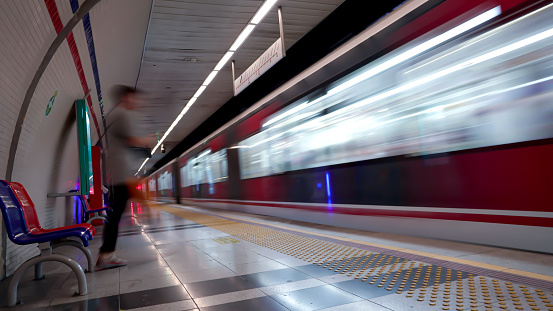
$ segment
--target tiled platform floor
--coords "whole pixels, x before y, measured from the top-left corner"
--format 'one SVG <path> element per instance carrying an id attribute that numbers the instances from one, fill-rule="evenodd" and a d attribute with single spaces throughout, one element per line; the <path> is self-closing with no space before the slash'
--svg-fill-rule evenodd
<path id="1" fill-rule="evenodd" d="M 85 296 L 71 296 L 77 289 L 77 281 L 68 268 L 56 263 L 48 263 L 43 266 L 47 279 L 33 282 L 30 269 L 19 286 L 18 296 L 25 303 L 10 310 L 248 310 L 377 310 L 553 310 L 553 296 L 552 291 L 466 272 L 418 260 L 383 253 L 366 251 L 334 241 L 316 240 L 316 234 L 327 234 L 355 241 L 371 242 L 392 247 L 474 260 L 483 264 L 500 264 L 507 268 L 553 276 L 553 256 L 481 246 L 335 228 L 244 214 L 179 206 L 154 208 L 135 204 L 122 222 L 117 254 L 129 260 L 129 266 L 87 274 L 89 294 Z M 288 238 L 297 239 L 297 247 L 290 242 L 291 247 L 263 246 L 274 242 L 275 227 L 268 229 L 273 224 L 281 228 L 288 228 Z M 293 256 L 294 248 L 311 252 L 308 243 L 338 250 L 334 259 L 316 254 Z M 197 223 L 164 210 L 206 213 L 212 216 L 193 217 Z M 76 250 L 61 247 L 59 251 L 77 259 L 85 267 L 85 258 Z M 267 234 L 267 238 L 247 236 L 255 222 Z M 0 307 L 6 307 L 6 291 L 8 283 L 5 279 L 0 285 Z M 98 234 L 90 247 L 95 256 L 102 238 Z M 355 280 L 358 271 L 363 264 L 368 273 Z M 305 234 L 294 235 L 293 231 L 299 229 Z M 352 255 L 339 254 L 347 249 Z M 225 228 L 224 232 L 213 228 Z M 545 281 L 544 286 L 553 284 Z"/>

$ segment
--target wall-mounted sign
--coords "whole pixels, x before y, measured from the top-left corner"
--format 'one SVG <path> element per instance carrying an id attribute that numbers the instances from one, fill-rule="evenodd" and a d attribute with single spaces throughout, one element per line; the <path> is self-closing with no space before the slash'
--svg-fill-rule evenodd
<path id="1" fill-rule="evenodd" d="M 237 95 L 252 83 L 259 77 L 268 70 L 275 64 L 283 58 L 282 37 L 281 37 L 254 62 L 251 66 L 234 81 L 234 95 Z"/>
<path id="2" fill-rule="evenodd" d="M 58 94 L 58 90 L 56 89 L 53 95 L 50 99 L 47 105 L 45 113 L 45 116 L 48 116 L 54 104 L 55 99 Z"/>

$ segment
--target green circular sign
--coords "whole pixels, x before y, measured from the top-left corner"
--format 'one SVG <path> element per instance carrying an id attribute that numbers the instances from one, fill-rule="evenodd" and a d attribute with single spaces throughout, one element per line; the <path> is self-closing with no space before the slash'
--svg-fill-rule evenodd
<path id="1" fill-rule="evenodd" d="M 45 113 L 45 116 L 48 116 L 54 104 L 55 99 L 58 93 L 58 90 L 56 89 L 53 96 L 50 99 L 47 105 Z"/>

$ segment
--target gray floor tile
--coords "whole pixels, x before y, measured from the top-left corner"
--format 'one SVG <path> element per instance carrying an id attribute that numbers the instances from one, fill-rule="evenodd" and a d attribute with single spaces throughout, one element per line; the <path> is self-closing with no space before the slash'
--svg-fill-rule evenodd
<path id="1" fill-rule="evenodd" d="M 268 297 L 261 297 L 252 299 L 235 302 L 219 305 L 201 308 L 202 311 L 243 311 L 247 310 L 264 311 L 287 311 L 288 309 L 284 307 L 280 304 L 274 300 Z"/>
<path id="2" fill-rule="evenodd" d="M 358 301 L 360 302 L 356 302 L 348 304 L 333 307 L 329 308 L 321 309 L 318 311 L 392 311 L 391 309 L 387 308 L 384 307 L 372 302 L 368 301 Z"/>
<path id="3" fill-rule="evenodd" d="M 337 273 L 333 271 L 316 265 L 310 264 L 309 265 L 299 266 L 292 267 L 295 269 L 301 272 L 316 278 L 332 275 L 336 274 Z"/>
<path id="4" fill-rule="evenodd" d="M 231 266 L 236 265 L 247 264 L 255 262 L 262 262 L 268 260 L 270 259 L 268 258 L 251 252 L 249 253 L 241 254 L 239 253 L 234 256 L 216 259 L 217 261 L 226 266 Z"/>
<path id="5" fill-rule="evenodd" d="M 341 282 L 332 284 L 332 285 L 341 289 L 348 292 L 367 299 L 388 295 L 395 292 L 390 291 L 386 290 L 387 289 L 383 287 L 379 287 L 376 285 L 371 285 L 366 282 L 362 282 L 361 280 L 351 280 L 349 281 Z"/>
<path id="6" fill-rule="evenodd" d="M 186 272 L 202 270 L 220 268 L 225 268 L 225 266 L 218 262 L 214 260 L 200 260 L 196 261 L 173 261 L 167 262 L 174 273 L 182 273 Z"/>
<path id="7" fill-rule="evenodd" d="M 170 274 L 168 275 L 156 276 L 154 277 L 140 278 L 132 280 L 120 282 L 120 294 L 153 289 L 164 287 L 168 287 L 182 284 L 174 274 Z"/>
<path id="8" fill-rule="evenodd" d="M 154 266 L 146 268 L 124 267 L 119 268 L 120 272 L 120 279 L 117 281 L 123 282 L 127 281 L 140 279 L 144 278 L 148 278 L 173 274 L 173 272 L 169 266 Z"/>
<path id="9" fill-rule="evenodd" d="M 363 300 L 359 297 L 337 288 L 329 285 L 301 290 L 269 296 L 271 297 L 292 311 L 309 311 L 332 307 L 355 302 Z"/>
<path id="10" fill-rule="evenodd" d="M 225 267 L 221 267 L 223 268 L 218 268 L 192 271 L 181 273 L 176 274 L 179 279 L 182 283 L 190 283 L 218 279 L 235 276 L 238 276 L 234 272 Z"/>
<path id="11" fill-rule="evenodd" d="M 282 269 L 243 275 L 241 276 L 246 280 L 256 287 L 263 287 L 286 283 L 298 281 L 308 279 L 313 277 L 294 269 L 290 268 Z"/>
<path id="12" fill-rule="evenodd" d="M 92 311 L 115 310 L 120 310 L 119 296 L 108 296 L 110 297 L 105 297 L 86 300 L 81 301 L 72 303 L 57 305 L 50 306 L 46 311 Z"/>
<path id="13" fill-rule="evenodd" d="M 183 300 L 185 301 L 181 301 L 152 306 L 143 307 L 134 309 L 131 310 L 134 311 L 160 311 L 158 310 L 167 311 L 199 311 L 199 309 L 197 309 L 197 305 L 191 300 Z"/>
<path id="14" fill-rule="evenodd" d="M 315 287 L 323 286 L 327 284 L 317 279 L 312 278 L 308 279 L 294 282 L 285 283 L 264 287 L 257 288 L 268 296 L 299 290 Z"/>
<path id="15" fill-rule="evenodd" d="M 197 298 L 216 295 L 226 293 L 248 289 L 252 289 L 253 287 L 249 282 L 238 276 L 234 276 L 236 277 L 231 277 L 198 282 L 190 283 L 186 283 L 185 286 L 188 291 L 193 298 Z"/>
<path id="16" fill-rule="evenodd" d="M 266 261 L 261 261 L 248 263 L 244 264 L 236 264 L 226 265 L 229 269 L 241 275 L 274 270 L 283 269 L 288 267 L 277 262 L 273 260 L 264 260 Z"/>
<path id="17" fill-rule="evenodd" d="M 120 308 L 124 310 L 169 303 L 186 300 L 191 298 L 184 288 L 183 286 L 178 285 L 176 286 L 166 287 L 148 290 L 129 293 L 120 295 Z"/>
<path id="18" fill-rule="evenodd" d="M 196 305 L 200 308 L 202 308 L 219 305 L 246 300 L 263 297 L 267 297 L 261 290 L 253 288 L 254 289 L 249 289 L 236 291 L 210 296 L 199 298 L 194 298 Z"/>

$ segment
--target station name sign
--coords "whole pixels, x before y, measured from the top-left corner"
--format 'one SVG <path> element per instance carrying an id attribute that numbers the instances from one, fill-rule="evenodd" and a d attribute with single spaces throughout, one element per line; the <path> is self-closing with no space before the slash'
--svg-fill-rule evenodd
<path id="1" fill-rule="evenodd" d="M 237 95 L 273 66 L 275 64 L 283 58 L 282 37 L 273 43 L 271 47 L 264 52 L 250 67 L 235 80 L 233 81 L 234 87 L 234 95 Z"/>

